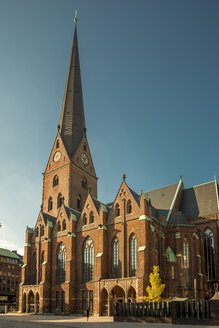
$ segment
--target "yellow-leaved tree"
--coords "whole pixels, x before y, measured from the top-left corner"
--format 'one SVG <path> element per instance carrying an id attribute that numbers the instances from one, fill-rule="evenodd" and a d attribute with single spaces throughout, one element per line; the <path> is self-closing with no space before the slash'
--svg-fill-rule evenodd
<path id="1" fill-rule="evenodd" d="M 159 266 L 153 266 L 153 273 L 150 273 L 149 277 L 150 285 L 152 286 L 147 286 L 146 290 L 148 294 L 148 296 L 144 297 L 144 301 L 145 300 L 149 302 L 158 302 L 162 301 L 161 295 L 165 288 L 165 284 L 161 284 L 161 281 L 159 271 L 160 271 Z"/>

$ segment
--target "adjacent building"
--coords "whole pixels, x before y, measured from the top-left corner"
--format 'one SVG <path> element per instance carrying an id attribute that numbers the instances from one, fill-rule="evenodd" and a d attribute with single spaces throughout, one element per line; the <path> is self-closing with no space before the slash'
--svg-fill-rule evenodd
<path id="1" fill-rule="evenodd" d="M 7 249 L 1 248 L 0 249 L 0 305 L 7 304 L 18 304 L 18 296 L 20 280 L 21 273 L 22 257 L 18 255 L 16 251 L 11 251 Z"/>
<path id="2" fill-rule="evenodd" d="M 70 313 L 83 312 L 88 305 L 92 314 L 99 315 L 113 314 L 113 305 L 117 302 L 141 302 L 146 294 L 146 287 L 149 282 L 149 275 L 155 265 L 159 265 L 162 279 L 166 286 L 164 297 L 170 297 L 209 298 L 218 287 L 219 273 L 218 246 L 219 238 L 219 219 L 218 184 L 215 180 L 188 189 L 184 188 L 182 177 L 174 184 L 150 191 L 144 190 L 135 193 L 127 184 L 125 174 L 123 177 L 115 199 L 109 204 L 104 204 L 97 199 L 97 178 L 87 138 L 84 112 L 76 25 L 75 29 L 60 119 L 57 132 L 43 177 L 42 206 L 34 228 L 27 227 L 26 234 L 24 262 L 20 287 L 19 306 L 21 312 L 43 312 Z M 144 188 L 147 182 L 142 182 Z"/>

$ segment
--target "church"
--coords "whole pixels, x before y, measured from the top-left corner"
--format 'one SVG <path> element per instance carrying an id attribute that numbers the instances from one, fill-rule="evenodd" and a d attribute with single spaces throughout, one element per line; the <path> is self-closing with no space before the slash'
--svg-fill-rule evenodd
<path id="1" fill-rule="evenodd" d="M 83 103 L 76 20 L 73 41 L 58 129 L 43 176 L 42 205 L 34 228 L 27 227 L 21 278 L 19 289 L 19 311 L 41 313 L 83 313 L 88 306 L 92 315 L 112 315 L 115 302 L 143 302 L 143 298 L 146 294 L 146 287 L 149 283 L 149 275 L 153 270 L 154 265 L 159 265 L 162 282 L 166 284 L 163 297 L 172 299 L 172 297 L 209 299 L 218 288 L 219 274 L 219 258 L 218 254 L 219 234 L 219 216 L 218 183 L 214 180 L 185 190 L 182 176 L 173 184 L 149 191 L 145 190 L 134 191 L 127 185 L 125 174 L 122 178 L 120 188 L 111 203 L 105 204 L 98 200 L 97 191 L 97 177 L 86 133 L 86 124 Z"/>

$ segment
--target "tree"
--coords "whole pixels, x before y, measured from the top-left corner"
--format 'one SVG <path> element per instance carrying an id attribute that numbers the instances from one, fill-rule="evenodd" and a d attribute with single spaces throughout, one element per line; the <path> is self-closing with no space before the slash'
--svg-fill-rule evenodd
<path id="1" fill-rule="evenodd" d="M 159 266 L 153 266 L 153 273 L 150 273 L 149 278 L 149 279 L 151 286 L 147 286 L 146 290 L 148 294 L 148 296 L 144 297 L 144 301 L 145 300 L 149 302 L 158 302 L 162 301 L 161 295 L 164 290 L 165 286 L 165 284 L 161 284 L 161 281 L 159 271 L 160 271 Z"/>

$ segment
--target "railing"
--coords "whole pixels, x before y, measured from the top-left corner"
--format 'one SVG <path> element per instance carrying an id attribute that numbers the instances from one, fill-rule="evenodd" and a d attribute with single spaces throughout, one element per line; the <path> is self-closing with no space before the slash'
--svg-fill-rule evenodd
<path id="1" fill-rule="evenodd" d="M 116 317 L 127 317 L 156 318 L 171 318 L 174 320 L 184 320 L 188 319 L 197 320 L 202 320 L 211 319 L 211 309 L 210 305 L 211 305 L 209 301 L 201 300 L 190 300 L 192 301 L 168 302 L 162 302 L 156 303 L 158 302 L 132 303 L 116 303 L 115 308 L 115 313 Z"/>

